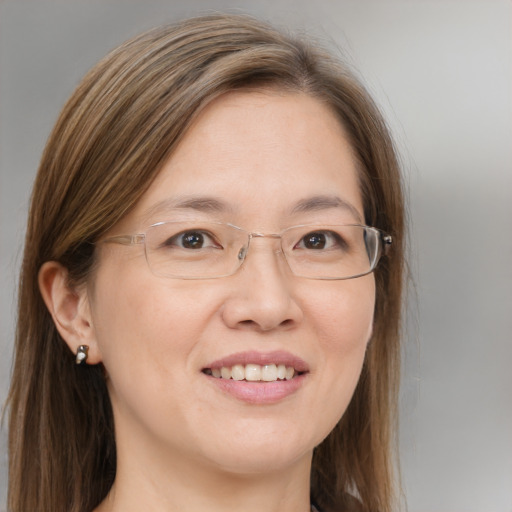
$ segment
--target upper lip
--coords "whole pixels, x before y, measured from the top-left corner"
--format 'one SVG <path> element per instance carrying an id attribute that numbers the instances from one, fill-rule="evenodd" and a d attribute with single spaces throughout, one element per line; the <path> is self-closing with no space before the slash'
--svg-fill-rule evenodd
<path id="1" fill-rule="evenodd" d="M 298 372 L 309 372 L 309 365 L 301 358 L 286 351 L 274 351 L 270 352 L 250 351 L 243 352 L 235 353 L 216 360 L 210 363 L 203 369 L 210 368 L 208 369 L 227 367 L 231 367 L 238 364 L 241 365 L 251 364 L 266 365 L 275 364 L 277 365 L 282 364 L 289 367 L 293 367 Z"/>

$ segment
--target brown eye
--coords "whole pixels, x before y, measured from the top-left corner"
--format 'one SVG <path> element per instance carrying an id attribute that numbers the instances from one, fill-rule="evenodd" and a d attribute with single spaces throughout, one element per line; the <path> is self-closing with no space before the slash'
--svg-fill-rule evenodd
<path id="1" fill-rule="evenodd" d="M 308 233 L 302 240 L 303 246 L 308 249 L 321 249 L 325 248 L 326 244 L 326 235 L 323 233 Z"/>
<path id="2" fill-rule="evenodd" d="M 323 231 L 316 231 L 310 232 L 303 236 L 294 248 L 297 249 L 322 251 L 333 250 L 346 250 L 347 244 L 341 234 L 331 230 L 327 230 Z"/>
<path id="3" fill-rule="evenodd" d="M 184 248 L 195 249 L 202 248 L 204 243 L 204 237 L 202 233 L 196 232 L 186 233 L 181 236 L 181 244 Z"/>
<path id="4" fill-rule="evenodd" d="M 181 248 L 195 250 L 209 248 L 220 248 L 219 244 L 215 240 L 214 236 L 204 231 L 187 231 L 176 234 L 170 238 L 162 245 L 166 247 L 172 247 L 172 246 Z"/>

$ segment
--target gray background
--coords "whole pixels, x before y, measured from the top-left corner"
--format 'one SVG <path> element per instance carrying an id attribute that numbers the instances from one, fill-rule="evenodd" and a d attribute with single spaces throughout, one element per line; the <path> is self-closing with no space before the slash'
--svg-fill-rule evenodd
<path id="1" fill-rule="evenodd" d="M 512 3 L 508 1 L 326 1 L 241 1 L 89 1 L 11 0 L 0 2 L 0 404 L 5 400 L 11 359 L 16 275 L 19 266 L 29 191 L 46 138 L 62 106 L 85 71 L 115 45 L 149 27 L 208 9 L 241 10 L 287 26 L 303 28 L 344 52 L 348 61 L 358 67 L 388 118 L 402 153 L 410 201 L 412 290 L 410 294 L 401 400 L 401 453 L 404 488 L 410 512 L 512 512 L 512 200 Z M 5 501 L 6 454 L 5 426 L 0 435 L 0 511 Z"/>

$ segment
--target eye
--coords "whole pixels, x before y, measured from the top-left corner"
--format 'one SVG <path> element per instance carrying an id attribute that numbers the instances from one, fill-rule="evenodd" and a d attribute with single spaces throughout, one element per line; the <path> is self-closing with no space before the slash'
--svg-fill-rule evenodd
<path id="1" fill-rule="evenodd" d="M 190 249 L 194 250 L 208 248 L 221 248 L 221 245 L 215 240 L 214 236 L 204 231 L 198 230 L 189 230 L 177 234 L 167 239 L 163 245 L 166 246 L 176 246 L 185 249 Z"/>
<path id="2" fill-rule="evenodd" d="M 315 232 L 311 232 L 302 237 L 300 241 L 296 244 L 295 248 L 317 250 L 323 250 L 343 247 L 345 244 L 342 238 L 337 233 L 330 231 L 317 231 Z"/>

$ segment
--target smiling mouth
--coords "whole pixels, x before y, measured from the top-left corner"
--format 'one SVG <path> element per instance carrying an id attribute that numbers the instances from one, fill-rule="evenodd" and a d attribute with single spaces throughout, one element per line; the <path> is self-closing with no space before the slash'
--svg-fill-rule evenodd
<path id="1" fill-rule="evenodd" d="M 270 364 L 262 365 L 249 363 L 244 365 L 238 364 L 231 366 L 223 366 L 219 368 L 205 368 L 202 372 L 207 375 L 220 379 L 251 382 L 272 382 L 290 380 L 307 372 L 298 371 L 292 366 L 287 366 L 283 364 Z"/>

